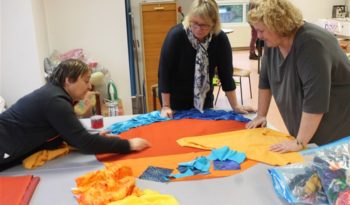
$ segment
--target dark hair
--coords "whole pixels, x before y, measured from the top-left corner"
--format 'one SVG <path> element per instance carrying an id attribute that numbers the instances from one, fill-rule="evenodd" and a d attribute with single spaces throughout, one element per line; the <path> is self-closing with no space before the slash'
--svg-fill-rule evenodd
<path id="1" fill-rule="evenodd" d="M 76 82 L 81 75 L 85 74 L 90 71 L 89 67 L 85 63 L 80 60 L 74 59 L 69 59 L 62 61 L 53 71 L 50 77 L 49 78 L 49 82 L 55 85 L 57 85 L 61 87 L 64 87 L 64 85 L 66 78 L 69 78 L 73 83 Z"/>

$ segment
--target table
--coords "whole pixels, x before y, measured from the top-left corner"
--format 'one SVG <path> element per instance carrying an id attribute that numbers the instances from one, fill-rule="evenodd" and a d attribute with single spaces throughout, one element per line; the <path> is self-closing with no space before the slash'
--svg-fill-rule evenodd
<path id="1" fill-rule="evenodd" d="M 142 189 L 150 188 L 163 194 L 170 194 L 174 196 L 181 205 L 191 205 L 195 204 L 206 205 L 218 204 L 223 205 L 237 204 L 244 205 L 248 204 L 269 205 L 288 204 L 282 200 L 278 198 L 273 189 L 272 182 L 267 170 L 272 167 L 264 164 L 258 164 L 244 172 L 232 176 L 220 178 L 191 181 L 185 181 L 165 183 L 161 183 L 137 179 L 137 186 Z M 75 183 L 74 179 L 88 172 L 102 168 L 103 164 L 97 161 L 94 155 L 88 155 L 74 152 L 49 162 L 42 167 L 32 170 L 26 170 L 21 166 L 17 166 L 0 173 L 0 176 L 32 175 L 39 176 L 41 179 L 31 200 L 31 204 L 36 205 L 44 205 L 49 204 L 53 205 L 72 204 L 77 204 L 76 200 L 71 192 L 71 188 L 75 187 Z M 127 120 L 134 116 L 121 116 L 104 118 L 105 127 L 114 122 Z M 90 122 L 87 118 L 81 121 L 85 127 L 90 128 Z"/>

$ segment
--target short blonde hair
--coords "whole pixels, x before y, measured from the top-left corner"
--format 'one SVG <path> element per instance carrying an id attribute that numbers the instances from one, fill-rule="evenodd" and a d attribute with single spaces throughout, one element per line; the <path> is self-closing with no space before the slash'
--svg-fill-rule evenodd
<path id="1" fill-rule="evenodd" d="M 215 0 L 194 0 L 192 4 L 191 8 L 188 14 L 185 18 L 183 22 L 183 24 L 186 29 L 190 27 L 190 21 L 192 17 L 197 16 L 202 18 L 213 26 L 212 30 L 214 34 L 218 34 L 221 30 L 220 16 L 219 15 L 218 6 Z"/>
<path id="2" fill-rule="evenodd" d="M 260 22 L 264 23 L 267 28 L 272 31 L 283 37 L 289 36 L 299 28 L 303 25 L 303 19 L 301 11 L 297 8 L 291 3 L 287 0 L 257 0 L 256 3 L 256 7 L 249 11 L 248 16 L 248 20 L 250 24 L 254 24 Z"/>

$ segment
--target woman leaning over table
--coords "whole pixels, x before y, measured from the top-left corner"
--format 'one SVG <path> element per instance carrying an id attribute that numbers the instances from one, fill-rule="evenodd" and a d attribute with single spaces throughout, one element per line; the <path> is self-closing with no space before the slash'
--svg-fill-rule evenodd
<path id="1" fill-rule="evenodd" d="M 203 111 L 203 109 L 212 108 L 214 99 L 212 82 L 216 67 L 224 91 L 233 110 L 239 113 L 246 113 L 250 111 L 255 111 L 250 107 L 244 107 L 237 102 L 235 91 L 235 84 L 232 77 L 233 68 L 232 61 L 232 50 L 227 36 L 221 29 L 217 3 L 213 0 L 195 0 L 192 4 L 191 8 L 183 23 L 171 28 L 164 41 L 161 51 L 158 75 L 159 91 L 160 100 L 162 105 L 161 115 L 165 117 L 173 117 L 173 110 L 185 110 L 193 108 Z"/>
<path id="2" fill-rule="evenodd" d="M 73 106 L 74 102 L 80 101 L 91 88 L 90 80 L 91 72 L 87 65 L 79 60 L 70 59 L 61 62 L 54 71 L 47 84 L 20 99 L 6 111 L 0 114 L 0 171 L 8 168 L 19 163 L 28 156 L 39 150 L 57 148 L 63 141 L 85 153 L 95 154 L 100 153 L 128 153 L 132 151 L 138 151 L 144 149 L 150 145 L 146 140 L 139 138 L 135 138 L 128 140 L 121 139 L 107 131 L 103 131 L 98 134 L 90 134 L 82 125 L 74 112 Z"/>
<path id="3" fill-rule="evenodd" d="M 350 61 L 343 52 L 334 36 L 322 28 L 304 21 L 301 12 L 287 0 L 260 0 L 255 8 L 250 11 L 248 15 L 249 21 L 257 31 L 258 38 L 264 41 L 267 48 L 265 48 L 259 84 L 258 111 L 257 117 L 248 124 L 248 129 L 266 125 L 266 119 L 272 95 L 275 100 L 289 133 L 295 137 L 295 141 L 287 141 L 270 146 L 272 151 L 281 152 L 299 151 L 310 142 L 321 145 L 350 135 Z"/>

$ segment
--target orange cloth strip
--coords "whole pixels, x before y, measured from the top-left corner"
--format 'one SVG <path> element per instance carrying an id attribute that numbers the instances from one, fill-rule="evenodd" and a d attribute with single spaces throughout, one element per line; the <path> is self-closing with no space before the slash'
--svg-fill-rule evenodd
<path id="1" fill-rule="evenodd" d="M 195 148 L 181 147 L 175 141 L 184 137 L 205 135 L 223 132 L 245 129 L 245 123 L 229 120 L 209 120 L 187 119 L 183 119 L 181 120 L 173 120 L 155 123 L 131 129 L 121 134 L 121 138 L 129 139 L 135 137 L 141 137 L 147 139 L 151 144 L 150 148 L 140 152 L 136 152 L 125 155 L 115 154 L 101 154 L 97 155 L 97 160 L 104 162 L 125 159 L 135 159 L 145 157 L 151 157 L 196 152 L 201 151 Z"/>
<path id="2" fill-rule="evenodd" d="M 39 177 L 34 177 L 31 175 L 27 175 L 29 176 L 10 176 L 8 177 L 0 176 L 0 204 L 13 205 L 25 205 L 29 204 L 31 197 L 34 192 L 37 185 L 39 181 Z"/>

